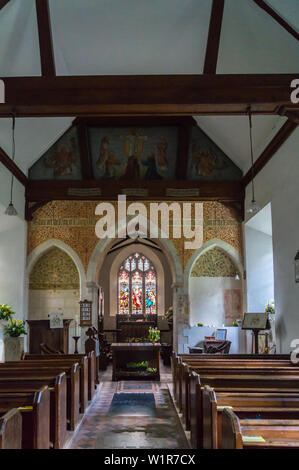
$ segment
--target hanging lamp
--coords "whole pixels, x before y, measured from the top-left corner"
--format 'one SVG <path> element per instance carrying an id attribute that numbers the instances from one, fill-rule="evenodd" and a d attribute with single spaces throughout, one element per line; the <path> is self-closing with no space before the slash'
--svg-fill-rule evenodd
<path id="1" fill-rule="evenodd" d="M 5 214 L 9 216 L 17 216 L 18 214 L 13 204 L 13 191 L 14 177 L 12 173 L 11 178 L 10 197 L 10 202 L 6 210 L 5 209 Z M 12 161 L 14 161 L 15 157 L 15 114 L 13 114 L 12 117 Z"/>
<path id="2" fill-rule="evenodd" d="M 249 126 L 250 147 L 251 159 L 251 175 L 252 195 L 252 199 L 249 207 L 246 211 L 250 214 L 256 214 L 260 209 L 255 199 L 254 178 L 254 170 L 253 166 L 254 164 L 253 153 L 252 132 L 252 122 L 251 107 L 249 106 L 248 108 Z"/>

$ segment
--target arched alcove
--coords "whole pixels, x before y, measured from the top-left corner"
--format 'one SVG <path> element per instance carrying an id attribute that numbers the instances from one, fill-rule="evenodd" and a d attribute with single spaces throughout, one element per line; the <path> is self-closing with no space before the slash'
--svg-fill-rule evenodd
<path id="1" fill-rule="evenodd" d="M 49 320 L 49 314 L 55 312 L 63 314 L 64 319 L 70 319 L 74 320 L 80 311 L 79 305 L 80 297 L 80 279 L 78 270 L 72 258 L 63 250 L 56 246 L 52 246 L 41 255 L 31 267 L 29 275 L 28 310 L 28 320 Z M 74 336 L 74 322 L 72 322 L 69 329 L 69 346 L 71 352 L 74 346 L 71 338 Z"/>
<path id="2" fill-rule="evenodd" d="M 185 285 L 188 289 L 190 306 L 189 311 L 189 321 L 191 326 L 195 326 L 199 323 L 206 325 L 213 325 L 220 327 L 223 325 L 230 326 L 234 320 L 241 318 L 243 313 L 243 300 L 242 285 L 243 271 L 241 261 L 239 256 L 231 246 L 219 240 L 213 240 L 202 246 L 200 250 L 194 254 L 186 269 L 185 278 Z"/>

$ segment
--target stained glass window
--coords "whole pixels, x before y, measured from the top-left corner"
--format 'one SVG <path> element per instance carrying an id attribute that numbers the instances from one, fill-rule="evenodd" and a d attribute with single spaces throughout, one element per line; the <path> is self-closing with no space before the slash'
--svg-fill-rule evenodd
<path id="1" fill-rule="evenodd" d="M 135 253 L 124 260 L 119 269 L 118 292 L 118 314 L 134 314 L 138 315 L 143 314 L 149 315 L 153 314 L 157 314 L 157 280 L 155 268 L 148 259 L 139 253 Z"/>

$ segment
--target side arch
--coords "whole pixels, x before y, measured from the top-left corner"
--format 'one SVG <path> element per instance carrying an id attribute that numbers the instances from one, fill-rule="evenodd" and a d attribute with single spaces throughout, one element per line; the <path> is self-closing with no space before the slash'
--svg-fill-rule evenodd
<path id="1" fill-rule="evenodd" d="M 79 256 L 71 247 L 60 240 L 56 239 L 49 239 L 39 245 L 31 252 L 27 258 L 26 274 L 27 280 L 27 285 L 29 282 L 29 278 L 31 271 L 33 267 L 40 258 L 42 256 L 49 250 L 54 247 L 58 248 L 65 252 L 73 261 L 77 269 L 79 274 L 80 286 L 80 298 L 83 299 L 86 295 L 86 276 L 83 264 Z"/>

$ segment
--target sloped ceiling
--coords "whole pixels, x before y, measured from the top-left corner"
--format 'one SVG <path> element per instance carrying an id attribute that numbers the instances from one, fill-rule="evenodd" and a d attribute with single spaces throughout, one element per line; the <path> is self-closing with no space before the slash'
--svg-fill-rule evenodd
<path id="1" fill-rule="evenodd" d="M 175 74 L 202 73 L 210 18 L 212 0 L 50 0 L 50 8 L 57 75 L 119 74 Z M 217 73 L 277 73 L 296 72 L 299 61 L 299 48 L 296 40 L 251 0 L 226 0 L 223 20 Z M 40 65 L 35 0 L 11 0 L 0 12 L 0 77 L 13 76 L 40 75 Z M 55 118 L 33 119 L 17 119 L 16 137 L 17 141 L 16 160 L 25 172 L 70 125 L 72 118 Z M 203 129 L 244 172 L 249 168 L 248 131 L 246 117 L 204 117 L 196 118 Z M 284 122 L 283 118 L 267 116 L 254 117 L 255 157 L 262 150 Z M 299 16 L 298 0 L 268 0 L 269 4 L 298 30 Z M 0 119 L 0 145 L 10 155 L 11 122 L 5 119 Z"/>

